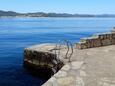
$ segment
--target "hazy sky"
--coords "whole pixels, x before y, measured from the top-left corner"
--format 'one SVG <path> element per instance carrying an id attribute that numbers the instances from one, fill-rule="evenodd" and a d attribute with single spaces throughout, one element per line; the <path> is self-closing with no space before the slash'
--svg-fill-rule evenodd
<path id="1" fill-rule="evenodd" d="M 49 12 L 64 13 L 73 13 L 88 14 L 104 14 L 106 13 L 111 14 L 115 14 L 115 0 L 0 0 L 0 10 L 10 10 L 20 12 Z"/>

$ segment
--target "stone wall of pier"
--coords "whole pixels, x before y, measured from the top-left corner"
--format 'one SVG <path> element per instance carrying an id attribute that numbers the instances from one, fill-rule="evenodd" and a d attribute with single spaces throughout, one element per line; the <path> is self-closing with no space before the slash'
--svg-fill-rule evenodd
<path id="1" fill-rule="evenodd" d="M 110 32 L 99 34 L 91 36 L 93 37 L 85 38 L 81 39 L 80 42 L 76 43 L 77 50 L 78 49 L 86 49 L 91 48 L 104 46 L 113 45 L 115 44 L 115 31 L 112 31 Z"/>
<path id="2" fill-rule="evenodd" d="M 56 59 L 56 55 L 52 53 L 43 51 L 42 53 L 42 51 L 38 51 L 26 48 L 24 51 L 24 67 L 32 71 L 29 71 L 35 73 L 33 74 L 37 73 L 35 74 L 40 74 L 40 76 L 47 78 L 49 78 L 54 74 L 60 69 L 62 69 L 60 68 L 64 65 L 63 62 L 61 62 L 57 57 Z"/>

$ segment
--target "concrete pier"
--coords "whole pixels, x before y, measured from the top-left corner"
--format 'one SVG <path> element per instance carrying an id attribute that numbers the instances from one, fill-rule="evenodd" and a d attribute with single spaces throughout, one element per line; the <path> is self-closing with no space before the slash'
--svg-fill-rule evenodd
<path id="1" fill-rule="evenodd" d="M 114 69 L 115 63 L 115 45 L 111 45 L 109 46 L 99 47 L 87 49 L 80 50 L 76 49 L 74 49 L 74 53 L 71 59 L 71 62 L 67 63 L 55 74 L 42 86 L 115 86 L 115 67 Z"/>
<path id="2" fill-rule="evenodd" d="M 43 44 L 30 47 L 25 49 L 24 54 L 24 66 L 28 69 L 35 72 L 37 71 L 38 74 L 48 76 L 46 83 L 43 84 L 43 86 L 115 86 L 115 67 L 114 69 L 115 63 L 115 33 L 114 31 L 106 33 L 97 35 L 87 39 L 83 40 L 79 43 L 75 44 L 73 51 L 72 57 L 70 58 L 70 62 L 66 57 L 65 59 L 65 54 L 67 51 L 67 47 L 64 46 L 60 48 L 60 55 L 58 59 L 56 52 L 55 54 L 55 51 L 59 49 L 57 49 L 55 48 L 55 44 Z M 102 39 L 100 38 L 101 36 L 102 38 Z M 99 40 L 101 39 L 102 41 Z M 43 72 L 46 71 L 48 72 Z"/>

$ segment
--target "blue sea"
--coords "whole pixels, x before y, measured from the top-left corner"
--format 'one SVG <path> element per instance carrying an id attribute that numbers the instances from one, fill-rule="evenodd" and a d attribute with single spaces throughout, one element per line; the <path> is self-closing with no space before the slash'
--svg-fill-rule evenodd
<path id="1" fill-rule="evenodd" d="M 66 39 L 72 42 L 73 43 L 77 42 L 81 39 L 80 38 L 92 36 L 90 35 L 104 32 L 111 30 L 115 25 L 115 18 L 0 18 L 0 86 L 41 86 L 42 83 L 43 85 L 44 79 L 30 75 L 23 67 L 23 52 L 24 48 L 29 46 L 44 43 L 57 43 L 58 41 L 59 40 Z"/>

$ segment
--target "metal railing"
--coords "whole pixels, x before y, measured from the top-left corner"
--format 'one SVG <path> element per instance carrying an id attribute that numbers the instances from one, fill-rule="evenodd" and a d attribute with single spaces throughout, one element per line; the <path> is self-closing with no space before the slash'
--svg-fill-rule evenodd
<path id="1" fill-rule="evenodd" d="M 68 59 L 68 62 L 71 62 L 71 58 L 73 53 L 73 45 L 70 41 L 66 40 L 61 40 L 56 44 L 55 49 L 55 55 L 56 55 L 55 59 L 58 59 L 56 58 L 60 59 L 59 58 L 61 55 L 60 56 L 61 53 L 60 52 L 63 48 L 67 47 L 68 48 L 64 50 L 66 50 L 64 57 L 64 59 Z"/>

